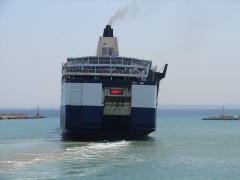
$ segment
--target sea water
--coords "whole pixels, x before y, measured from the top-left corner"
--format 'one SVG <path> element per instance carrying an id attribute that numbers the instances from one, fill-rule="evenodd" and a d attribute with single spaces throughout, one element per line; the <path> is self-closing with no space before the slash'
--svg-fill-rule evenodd
<path id="1" fill-rule="evenodd" d="M 150 180 L 161 179 L 192 179 L 196 180 L 209 179 L 240 179 L 240 121 L 204 121 L 200 118 L 214 115 L 220 115 L 219 110 L 213 109 L 162 109 L 158 110 L 157 124 L 157 130 L 146 138 L 138 140 L 94 141 L 90 142 L 68 141 L 62 139 L 59 118 L 59 110 L 55 109 L 41 110 L 41 114 L 46 116 L 46 119 L 8 120 L 0 120 L 0 179 L 78 179 L 146 179 Z M 12 112 L 22 112 L 30 114 L 34 114 L 35 110 L 7 110 Z M 233 115 L 240 114 L 239 110 L 228 110 L 228 113 Z M 0 110 L 6 112 L 6 110 Z"/>

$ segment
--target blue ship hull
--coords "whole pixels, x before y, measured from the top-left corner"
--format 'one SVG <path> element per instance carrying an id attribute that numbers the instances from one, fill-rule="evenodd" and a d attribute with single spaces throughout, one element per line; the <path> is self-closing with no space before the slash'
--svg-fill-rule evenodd
<path id="1" fill-rule="evenodd" d="M 156 108 L 131 108 L 131 116 L 125 116 L 103 115 L 103 107 L 99 106 L 100 107 L 94 106 L 73 106 L 68 105 L 64 106 L 61 106 L 61 127 L 63 131 L 63 135 L 68 137 L 68 136 L 80 138 L 131 138 L 143 136 L 147 135 L 150 133 L 155 131 L 156 127 Z"/>

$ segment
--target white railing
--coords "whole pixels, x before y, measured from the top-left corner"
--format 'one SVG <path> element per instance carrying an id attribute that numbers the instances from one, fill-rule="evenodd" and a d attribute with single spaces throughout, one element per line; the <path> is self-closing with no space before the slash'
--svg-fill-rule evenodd
<path id="1" fill-rule="evenodd" d="M 142 76 L 146 77 L 148 73 L 148 71 L 145 67 L 145 69 L 137 69 L 127 68 L 123 69 L 111 68 L 106 68 L 92 67 L 86 68 L 88 67 L 76 67 L 72 68 L 68 67 L 64 67 L 62 71 L 62 74 L 70 74 L 68 75 L 74 74 L 78 75 L 76 74 L 100 75 L 104 74 L 105 75 L 116 76 L 114 75 L 129 76 Z"/>
<path id="2" fill-rule="evenodd" d="M 132 58 L 120 57 L 115 57 L 105 56 L 107 57 L 99 56 L 89 56 L 91 57 L 73 58 L 68 58 L 68 62 L 63 65 L 67 67 L 78 66 L 84 66 L 95 65 L 93 66 L 100 65 L 104 65 L 113 66 L 118 65 L 125 67 L 125 66 L 140 67 L 149 67 L 151 63 L 151 61 L 136 59 Z"/>
<path id="3" fill-rule="evenodd" d="M 68 58 L 67 62 L 63 65 L 62 70 L 62 74 L 75 75 L 79 75 L 77 74 L 83 75 L 87 74 L 88 75 L 94 75 L 115 76 L 124 76 L 143 77 L 147 77 L 151 63 L 151 61 L 135 59 L 133 58 L 119 57 L 103 56 L 88 56 L 90 57 L 72 58 Z"/>

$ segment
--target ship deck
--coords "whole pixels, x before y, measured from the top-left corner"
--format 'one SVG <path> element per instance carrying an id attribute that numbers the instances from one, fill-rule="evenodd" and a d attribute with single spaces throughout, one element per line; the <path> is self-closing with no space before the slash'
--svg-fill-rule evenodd
<path id="1" fill-rule="evenodd" d="M 66 63 L 63 65 L 62 70 L 62 74 L 65 75 L 80 75 L 101 76 L 112 76 L 133 77 L 146 78 L 149 72 L 150 67 L 152 62 L 148 60 L 144 60 L 133 58 L 124 57 L 102 56 L 87 56 L 89 57 L 69 58 L 68 58 Z"/>

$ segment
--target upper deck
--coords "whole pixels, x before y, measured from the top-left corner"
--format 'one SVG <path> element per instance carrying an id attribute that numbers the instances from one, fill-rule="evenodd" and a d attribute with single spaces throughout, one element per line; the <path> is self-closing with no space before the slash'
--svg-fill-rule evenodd
<path id="1" fill-rule="evenodd" d="M 68 58 L 66 63 L 63 65 L 62 70 L 62 75 L 76 75 L 97 76 L 122 76 L 142 78 L 146 78 L 148 75 L 152 62 L 148 60 L 142 60 L 134 58 L 125 57 L 117 56 L 118 57 L 110 56 L 86 56 L 88 57 Z"/>

